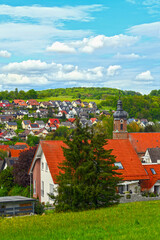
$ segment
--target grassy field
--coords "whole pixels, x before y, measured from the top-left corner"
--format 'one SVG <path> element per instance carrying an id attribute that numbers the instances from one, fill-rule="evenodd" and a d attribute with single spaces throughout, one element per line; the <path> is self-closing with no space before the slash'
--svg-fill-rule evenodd
<path id="1" fill-rule="evenodd" d="M 125 204 L 121 204 L 110 208 L 97 210 L 73 213 L 48 214 L 43 216 L 30 216 L 24 217 L 0 218 L 0 239 L 3 240 L 43 240 L 88 240 L 125 240 L 123 239 L 132 240 L 156 240 L 160 239 L 160 201 L 154 201 L 150 202 L 141 202 Z"/>
<path id="2" fill-rule="evenodd" d="M 52 101 L 59 100 L 61 101 L 68 100 L 72 102 L 74 100 L 75 100 L 77 99 L 73 99 L 71 96 L 60 96 L 56 97 L 45 97 L 41 99 L 35 99 L 39 102 L 44 101 L 54 100 Z M 102 100 L 90 99 L 81 99 L 81 101 L 86 102 L 92 102 L 90 101 L 96 102 L 96 104 L 100 103 L 101 101 Z"/>

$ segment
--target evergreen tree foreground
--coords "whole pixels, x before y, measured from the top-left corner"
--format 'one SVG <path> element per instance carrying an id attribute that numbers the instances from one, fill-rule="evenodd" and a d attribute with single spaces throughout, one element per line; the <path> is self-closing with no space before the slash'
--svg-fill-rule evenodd
<path id="1" fill-rule="evenodd" d="M 72 140 L 68 137 L 64 142 L 66 143 L 67 147 L 63 149 L 65 161 L 59 165 L 60 172 L 57 178 L 57 185 L 58 183 L 57 193 L 52 196 L 55 200 L 55 207 L 56 211 L 77 211 L 89 209 L 94 209 L 102 207 L 106 207 L 110 206 L 119 202 L 119 197 L 116 191 L 116 187 L 120 179 L 116 170 L 118 168 L 114 166 L 115 160 L 115 156 L 111 154 L 111 150 L 105 150 L 104 147 L 107 143 L 105 139 L 105 134 L 101 133 L 95 135 L 93 129 L 89 129 L 88 126 L 82 128 L 78 120 L 77 123 L 77 127 L 73 133 Z"/>

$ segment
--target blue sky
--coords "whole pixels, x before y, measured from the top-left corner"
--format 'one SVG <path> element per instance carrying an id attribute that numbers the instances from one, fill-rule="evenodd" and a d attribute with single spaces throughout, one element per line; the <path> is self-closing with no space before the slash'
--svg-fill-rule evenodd
<path id="1" fill-rule="evenodd" d="M 125 0 L 71 1 L 43 1 L 34 1 L 28 0 L 24 6 L 24 1 L 6 1 L 1 0 L 0 9 L 0 90 L 11 90 L 16 88 L 26 90 L 33 88 L 37 90 L 52 88 L 73 87 L 112 87 L 121 89 L 138 91 L 144 94 L 149 92 L 154 89 L 160 89 L 160 0 Z"/>

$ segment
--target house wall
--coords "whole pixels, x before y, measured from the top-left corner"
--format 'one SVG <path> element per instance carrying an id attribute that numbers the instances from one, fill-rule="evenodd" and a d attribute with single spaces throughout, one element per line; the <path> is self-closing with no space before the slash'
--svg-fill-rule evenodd
<path id="1" fill-rule="evenodd" d="M 41 179 L 40 173 L 41 175 L 40 168 L 40 159 L 37 159 L 35 163 L 35 165 L 33 169 L 33 188 L 34 186 L 34 181 L 36 181 L 36 190 L 35 194 L 33 190 L 33 197 L 36 198 L 38 197 L 40 202 L 41 200 L 41 183 L 40 179 Z"/>
<path id="2" fill-rule="evenodd" d="M 46 159 L 43 153 L 42 152 L 41 163 L 41 186 L 42 184 L 42 180 L 44 183 L 44 196 L 41 196 L 41 202 L 45 202 L 45 203 L 49 202 L 49 203 L 53 204 L 54 201 L 51 199 L 50 198 L 48 195 L 49 192 L 50 194 L 50 184 L 52 184 L 55 190 L 57 188 L 57 184 L 54 183 L 50 172 L 48 167 L 48 169 L 47 170 L 46 165 L 47 164 Z M 44 169 L 42 169 L 42 168 L 42 163 L 44 167 Z"/>

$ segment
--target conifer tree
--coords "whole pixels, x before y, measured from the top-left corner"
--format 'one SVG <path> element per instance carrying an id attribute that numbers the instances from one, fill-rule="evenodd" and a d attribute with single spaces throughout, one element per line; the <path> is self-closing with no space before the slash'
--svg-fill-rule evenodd
<path id="1" fill-rule="evenodd" d="M 114 170 L 118 169 L 114 166 L 115 156 L 111 155 L 111 150 L 105 150 L 103 146 L 107 144 L 103 133 L 95 135 L 93 129 L 89 129 L 87 125 L 84 129 L 81 125 L 79 121 L 77 121 L 77 127 L 75 130 L 71 140 L 68 138 L 65 142 L 67 147 L 63 149 L 65 160 L 59 167 L 61 171 L 57 178 L 58 187 L 57 192 L 58 194 L 54 196 L 55 202 L 56 211 L 75 211 L 89 209 L 95 209 L 101 207 L 106 207 L 116 203 L 118 203 L 119 196 L 116 193 L 116 187 L 120 179 L 116 171 Z"/>

